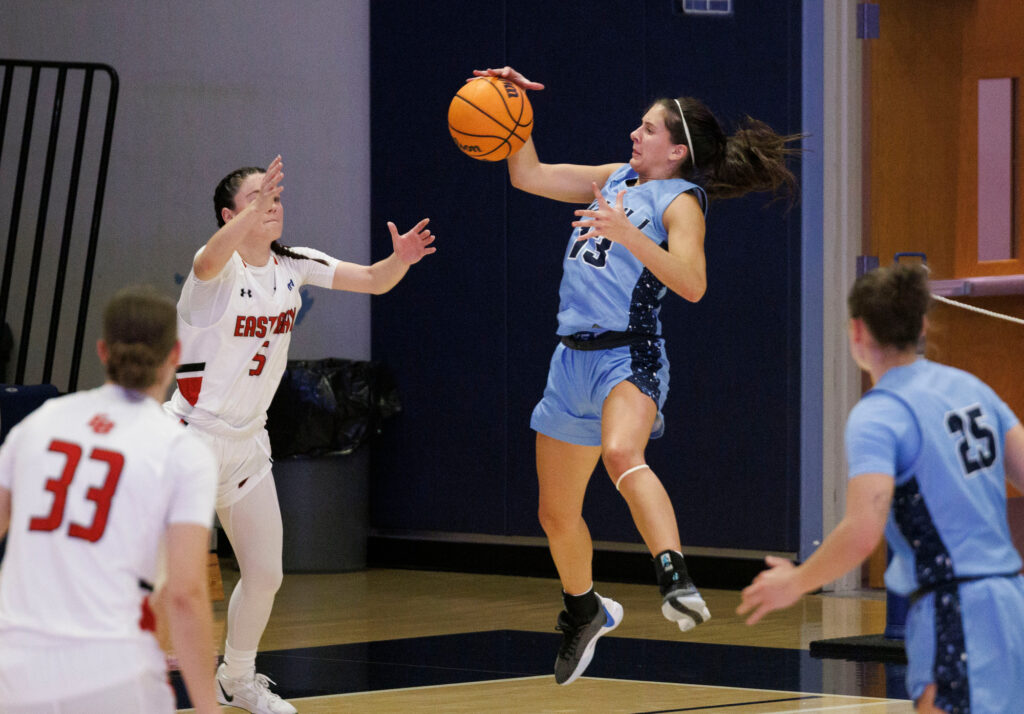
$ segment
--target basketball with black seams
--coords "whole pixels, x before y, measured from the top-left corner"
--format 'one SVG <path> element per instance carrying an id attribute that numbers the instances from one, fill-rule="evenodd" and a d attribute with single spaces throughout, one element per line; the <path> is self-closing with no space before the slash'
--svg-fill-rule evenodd
<path id="1" fill-rule="evenodd" d="M 451 136 L 461 151 L 472 158 L 487 161 L 499 161 L 507 158 L 519 150 L 529 137 L 533 126 L 533 110 L 523 88 L 508 80 L 497 77 L 478 77 L 466 83 L 452 99 L 448 112 L 448 125 Z"/>

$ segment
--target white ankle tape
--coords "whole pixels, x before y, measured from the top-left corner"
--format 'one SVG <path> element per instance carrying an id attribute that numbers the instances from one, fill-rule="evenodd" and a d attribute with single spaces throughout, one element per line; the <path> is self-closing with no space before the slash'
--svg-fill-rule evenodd
<path id="1" fill-rule="evenodd" d="M 623 479 L 630 474 L 638 470 L 649 468 L 647 464 L 641 464 L 627 470 L 621 474 L 618 478 L 615 483 L 616 490 L 619 491 L 620 489 L 620 485 Z"/>

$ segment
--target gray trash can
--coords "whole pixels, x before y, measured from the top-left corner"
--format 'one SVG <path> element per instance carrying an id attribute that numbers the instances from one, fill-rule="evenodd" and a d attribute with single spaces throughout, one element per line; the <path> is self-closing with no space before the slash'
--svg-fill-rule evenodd
<path id="1" fill-rule="evenodd" d="M 369 528 L 369 449 L 364 447 L 349 454 L 291 458 L 275 461 L 273 471 L 284 524 L 283 567 L 286 573 L 309 572 L 345 572 L 365 568 L 367 560 L 367 540 Z"/>
<path id="2" fill-rule="evenodd" d="M 310 361 L 290 360 L 268 413 L 267 427 L 275 460 L 274 473 L 284 526 L 283 564 L 285 572 L 340 572 L 360 569 L 366 566 L 369 523 L 369 449 L 365 442 L 380 429 L 381 422 L 401 409 L 393 379 L 382 364 L 365 361 L 332 358 Z"/>

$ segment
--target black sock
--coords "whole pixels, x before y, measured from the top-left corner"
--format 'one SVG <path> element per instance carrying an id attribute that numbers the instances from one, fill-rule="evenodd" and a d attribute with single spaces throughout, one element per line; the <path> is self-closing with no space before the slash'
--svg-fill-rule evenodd
<path id="1" fill-rule="evenodd" d="M 573 621 L 577 623 L 583 623 L 588 622 L 595 617 L 599 609 L 599 602 L 597 596 L 592 587 L 587 592 L 580 595 L 571 595 L 563 591 L 563 602 L 566 610 Z"/>

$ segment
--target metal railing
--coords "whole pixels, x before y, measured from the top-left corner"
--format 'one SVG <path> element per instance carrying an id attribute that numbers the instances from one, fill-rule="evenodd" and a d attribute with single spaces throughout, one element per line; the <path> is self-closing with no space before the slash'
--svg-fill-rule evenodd
<path id="1" fill-rule="evenodd" d="M 30 355 L 38 355 L 38 340 L 32 341 L 35 311 L 41 279 L 52 281 L 52 301 L 39 382 L 52 383 L 58 343 L 64 344 L 68 330 L 60 329 L 71 260 L 82 265 L 82 272 L 73 277 L 80 285 L 76 324 L 68 368 L 67 392 L 75 391 L 81 361 L 118 94 L 119 80 L 114 69 L 104 64 L 0 59 L 2 82 L 0 89 L 0 221 L 9 207 L 8 235 L 0 284 L 0 324 L 6 323 L 14 300 L 22 307 L 20 330 L 14 332 L 17 355 L 13 384 L 24 384 Z M 51 198 L 58 200 L 65 198 L 63 217 L 50 217 Z M 31 237 L 31 254 L 26 268 L 18 247 Z M 36 122 L 45 123 L 44 112 L 49 98 L 49 130 L 36 133 Z M 89 198 L 78 198 L 92 191 L 92 214 L 81 217 Z M 81 237 L 84 220 L 89 222 L 84 248 Z M 6 156 L 16 153 L 17 164 L 4 164 Z M 89 127 L 102 124 L 102 135 Z M 29 212 L 36 208 L 34 227 Z"/>

